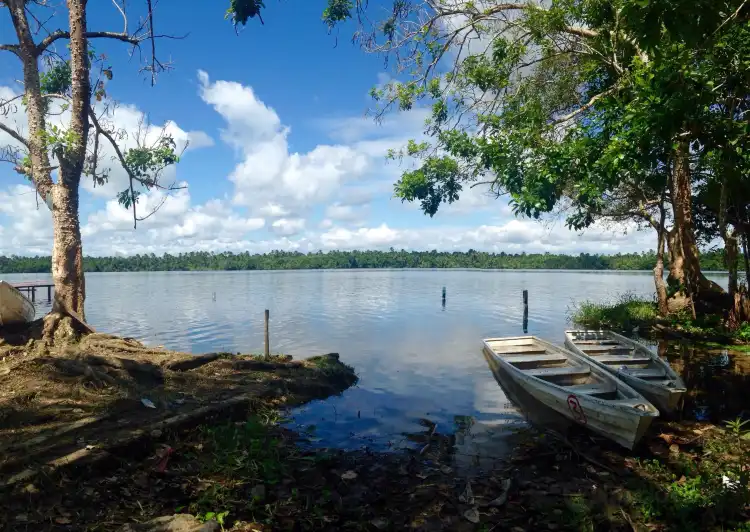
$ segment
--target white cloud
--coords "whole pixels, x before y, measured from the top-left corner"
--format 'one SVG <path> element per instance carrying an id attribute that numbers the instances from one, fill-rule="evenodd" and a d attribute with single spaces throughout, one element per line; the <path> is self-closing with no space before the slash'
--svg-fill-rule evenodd
<path id="1" fill-rule="evenodd" d="M 0 244 L 0 255 L 20 254 L 33 255 L 39 254 L 46 255 L 51 253 L 52 230 L 51 213 L 45 204 L 37 198 L 34 187 L 27 185 L 18 184 L 10 187 L 5 191 L 0 191 L 0 214 L 4 215 L 9 223 L 3 230 L 3 238 Z"/>
<path id="2" fill-rule="evenodd" d="M 277 234 L 285 236 L 293 236 L 303 231 L 305 227 L 305 220 L 300 218 L 290 219 L 282 218 L 272 222 L 272 230 Z"/>
<path id="3" fill-rule="evenodd" d="M 227 127 L 222 132 L 222 139 L 237 149 L 242 159 L 229 176 L 235 187 L 233 202 L 237 205 L 246 206 L 253 212 L 268 214 L 270 204 L 280 213 L 297 212 L 306 209 L 308 205 L 328 199 L 345 183 L 361 178 L 371 166 L 370 154 L 346 145 L 319 145 L 307 153 L 291 152 L 288 145 L 289 127 L 284 127 L 277 113 L 258 98 L 252 88 L 234 82 L 220 81 L 211 82 L 207 74 L 202 71 L 198 73 L 201 86 L 200 94 L 204 101 L 212 106 L 226 121 Z"/>

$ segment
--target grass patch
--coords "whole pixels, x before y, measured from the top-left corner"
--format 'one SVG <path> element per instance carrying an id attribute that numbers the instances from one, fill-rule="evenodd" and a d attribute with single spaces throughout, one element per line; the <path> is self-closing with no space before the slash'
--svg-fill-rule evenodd
<path id="1" fill-rule="evenodd" d="M 619 296 L 614 301 L 604 302 L 583 301 L 575 306 L 571 313 L 570 320 L 574 323 L 588 328 L 599 329 L 631 330 L 638 326 L 647 326 L 656 322 L 659 317 L 656 302 L 641 299 L 632 293 L 626 293 Z"/>
<path id="2" fill-rule="evenodd" d="M 688 531 L 713 530 L 719 523 L 726 530 L 742 530 L 746 522 L 746 509 L 750 503 L 750 445 L 750 433 L 744 429 L 747 425 L 737 420 L 726 423 L 726 429 L 714 429 L 714 435 L 707 439 L 698 454 L 682 453 L 674 454 L 668 462 L 655 459 L 641 461 L 636 469 L 640 477 L 632 487 L 633 505 L 636 515 L 641 521 L 666 523 L 675 530 Z"/>
<path id="3" fill-rule="evenodd" d="M 702 342 L 698 345 L 714 349 L 725 349 L 729 351 L 732 351 L 741 353 L 750 354 L 750 344 L 725 344 L 714 342 Z"/>

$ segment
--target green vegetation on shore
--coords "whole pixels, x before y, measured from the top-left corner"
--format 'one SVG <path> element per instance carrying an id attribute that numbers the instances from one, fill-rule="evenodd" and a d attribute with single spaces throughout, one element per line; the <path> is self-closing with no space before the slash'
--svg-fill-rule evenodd
<path id="1" fill-rule="evenodd" d="M 605 329 L 630 330 L 637 327 L 654 325 L 659 318 L 656 302 L 640 299 L 630 292 L 619 296 L 613 301 L 584 301 L 577 304 L 571 313 L 570 319 L 574 323 L 591 329 Z"/>
<path id="2" fill-rule="evenodd" d="M 652 270 L 656 262 L 656 255 L 653 251 L 638 253 L 607 255 L 595 255 L 583 253 L 577 255 L 555 254 L 527 254 L 491 253 L 472 250 L 464 252 L 410 251 L 392 249 L 388 251 L 337 251 L 309 253 L 274 251 L 266 254 L 193 252 L 175 255 L 165 254 L 159 257 L 153 254 L 122 257 L 86 257 L 83 263 L 86 272 L 238 270 L 333 269 L 382 268 L 461 268 L 494 269 Z M 49 273 L 51 265 L 49 257 L 0 256 L 0 273 Z M 704 270 L 725 271 L 722 252 L 707 252 L 701 255 L 701 264 Z"/>
<path id="3" fill-rule="evenodd" d="M 657 325 L 663 326 L 669 331 L 699 340 L 703 338 L 712 340 L 721 339 L 720 343 L 713 341 L 706 344 L 710 347 L 730 347 L 742 351 L 750 350 L 744 346 L 734 344 L 750 344 L 750 323 L 744 323 L 736 330 L 727 330 L 723 325 L 721 316 L 713 314 L 700 314 L 694 319 L 687 309 L 671 313 L 666 318 L 659 315 L 656 302 L 642 299 L 631 293 L 624 293 L 609 301 L 584 301 L 577 304 L 570 312 L 570 321 L 580 326 L 595 329 L 611 329 L 621 331 L 629 331 L 637 327 L 643 330 L 649 329 Z"/>

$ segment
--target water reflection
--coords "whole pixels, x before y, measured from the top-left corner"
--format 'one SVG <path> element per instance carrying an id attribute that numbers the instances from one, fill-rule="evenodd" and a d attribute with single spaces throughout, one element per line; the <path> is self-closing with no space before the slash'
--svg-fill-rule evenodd
<path id="1" fill-rule="evenodd" d="M 750 417 L 750 355 L 732 352 L 725 349 L 716 349 L 693 345 L 687 342 L 667 341 L 661 340 L 658 344 L 659 353 L 664 355 L 675 370 L 680 373 L 688 388 L 683 414 L 685 417 L 708 421 L 719 424 L 739 416 Z"/>

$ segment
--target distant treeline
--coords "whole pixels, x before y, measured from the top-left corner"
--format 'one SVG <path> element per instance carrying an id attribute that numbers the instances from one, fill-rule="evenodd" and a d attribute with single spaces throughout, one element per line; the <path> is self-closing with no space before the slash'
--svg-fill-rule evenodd
<path id="1" fill-rule="evenodd" d="M 649 270 L 655 266 L 655 255 L 652 251 L 639 253 L 608 255 L 594 255 L 583 253 L 576 255 L 554 254 L 525 254 L 490 253 L 471 250 L 467 252 L 407 251 L 337 251 L 309 253 L 274 251 L 266 254 L 194 252 L 176 255 L 137 255 L 125 257 L 86 257 L 83 264 L 87 272 L 182 271 L 213 270 L 264 270 L 319 269 L 394 268 L 467 268 L 490 269 L 571 269 L 594 270 Z M 0 273 L 49 273 L 51 266 L 50 257 L 2 256 L 0 260 Z M 725 270 L 722 251 L 709 251 L 701 254 L 701 263 L 704 270 Z"/>

